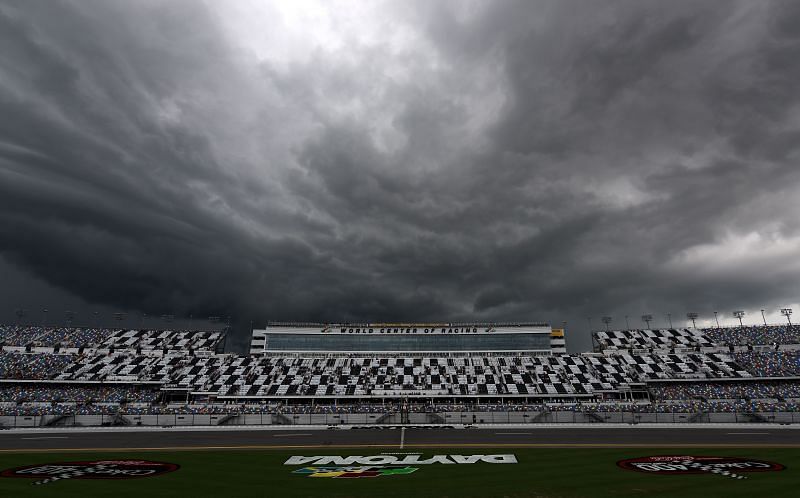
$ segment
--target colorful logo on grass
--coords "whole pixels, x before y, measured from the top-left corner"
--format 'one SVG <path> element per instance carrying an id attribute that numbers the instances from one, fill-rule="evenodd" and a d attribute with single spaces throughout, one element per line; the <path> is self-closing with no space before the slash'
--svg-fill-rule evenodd
<path id="1" fill-rule="evenodd" d="M 378 455 L 362 456 L 355 455 L 345 456 L 328 455 L 306 456 L 290 456 L 283 465 L 307 465 L 296 470 L 292 473 L 313 477 L 342 478 L 360 478 L 410 474 L 420 469 L 410 465 L 457 464 L 474 464 L 478 463 L 501 464 L 516 464 L 517 460 L 514 454 L 486 455 L 434 455 L 427 458 L 419 453 L 383 453 Z"/>
<path id="2" fill-rule="evenodd" d="M 698 474 L 706 473 L 719 475 L 735 479 L 747 479 L 742 473 L 780 471 L 785 470 L 785 466 L 778 463 L 755 459 L 725 456 L 658 455 L 635 458 L 617 461 L 617 465 L 622 469 L 658 475 L 675 475 Z"/>
<path id="3" fill-rule="evenodd" d="M 109 480 L 151 477 L 179 470 L 179 465 L 171 463 L 142 460 L 100 460 L 98 461 L 80 461 L 40 464 L 8 469 L 0 472 L 0 477 L 35 478 L 40 479 L 31 484 L 37 485 L 68 479 L 102 479 Z"/>
<path id="4" fill-rule="evenodd" d="M 293 471 L 294 474 L 303 474 L 309 477 L 338 478 L 362 478 L 379 477 L 393 475 L 403 475 L 415 472 L 419 468 L 411 467 L 362 466 L 348 467 L 330 466 L 332 467 L 306 467 Z"/>

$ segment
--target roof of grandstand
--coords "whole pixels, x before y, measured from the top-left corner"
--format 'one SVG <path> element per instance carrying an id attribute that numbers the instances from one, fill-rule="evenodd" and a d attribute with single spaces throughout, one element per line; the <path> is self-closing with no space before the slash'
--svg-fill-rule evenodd
<path id="1" fill-rule="evenodd" d="M 549 327 L 549 323 L 545 322 L 340 322 L 333 323 L 311 322 L 286 322 L 268 321 L 266 327 L 316 327 L 320 328 L 361 327 L 436 327 Z"/>

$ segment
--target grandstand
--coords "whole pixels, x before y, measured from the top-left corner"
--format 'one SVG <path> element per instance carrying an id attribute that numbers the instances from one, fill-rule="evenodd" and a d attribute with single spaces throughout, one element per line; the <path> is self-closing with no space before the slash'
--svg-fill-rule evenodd
<path id="1" fill-rule="evenodd" d="M 440 420 L 481 420 L 491 413 L 491 420 L 552 421 L 606 421 L 614 414 L 633 413 L 638 421 L 657 420 L 663 414 L 689 414 L 692 420 L 706 420 L 710 414 L 745 414 L 748 421 L 759 414 L 786 414 L 793 421 L 800 397 L 800 336 L 794 328 L 782 326 L 694 329 L 626 330 L 593 332 L 593 352 L 570 354 L 566 352 L 564 331 L 541 323 L 362 323 L 356 324 L 274 323 L 252 331 L 249 355 L 224 353 L 225 331 L 213 331 L 7 326 L 0 328 L 0 424 L 19 425 L 19 417 L 37 424 L 63 423 L 65 417 L 89 423 L 150 423 L 148 418 L 190 416 L 193 423 L 234 423 L 258 415 L 258 423 L 331 422 L 311 416 L 324 415 L 364 414 L 364 422 L 414 419 L 413 414 L 427 414 L 425 421 Z"/>

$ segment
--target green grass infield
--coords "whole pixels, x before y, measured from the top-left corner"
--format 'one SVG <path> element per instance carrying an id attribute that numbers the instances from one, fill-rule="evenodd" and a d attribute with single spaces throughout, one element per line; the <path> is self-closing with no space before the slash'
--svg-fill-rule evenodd
<path id="1" fill-rule="evenodd" d="M 800 488 L 800 449 L 732 448 L 687 449 L 605 448 L 481 448 L 403 449 L 391 448 L 339 449 L 328 447 L 311 449 L 136 451 L 0 453 L 0 470 L 76 461 L 99 462 L 141 460 L 179 464 L 177 470 L 154 476 L 129 479 L 84 479 L 80 475 L 36 485 L 44 477 L 0 477 L 0 497 L 82 497 L 144 498 L 166 496 L 191 498 L 212 497 L 413 497 L 624 497 L 629 496 L 724 497 L 795 496 Z M 744 472 L 732 467 L 725 468 L 734 475 L 694 465 L 695 474 L 668 475 L 621 469 L 617 461 L 656 455 L 723 456 L 779 463 L 786 468 L 779 470 Z M 343 477 L 341 467 L 365 467 L 361 464 L 335 465 L 284 464 L 292 456 L 377 456 L 383 453 L 411 462 L 429 459 L 435 455 L 475 455 L 514 454 L 516 463 L 400 464 L 371 470 L 379 475 Z M 50 467 L 55 476 L 64 471 Z M 409 460 L 411 453 L 421 453 Z"/>

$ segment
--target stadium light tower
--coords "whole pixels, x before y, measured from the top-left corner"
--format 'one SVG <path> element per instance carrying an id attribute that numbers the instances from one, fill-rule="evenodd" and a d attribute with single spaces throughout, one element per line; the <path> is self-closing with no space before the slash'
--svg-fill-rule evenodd
<path id="1" fill-rule="evenodd" d="M 792 314 L 792 309 L 790 308 L 782 308 L 780 311 L 782 315 L 786 317 L 790 327 L 792 326 L 790 317 Z"/>
<path id="2" fill-rule="evenodd" d="M 667 317 L 670 329 L 674 328 L 673 327 L 672 321 L 671 318 L 671 313 L 667 313 L 666 316 Z"/>
<path id="3" fill-rule="evenodd" d="M 42 325 L 46 325 L 46 317 L 49 310 L 45 308 L 43 308 L 42 311 Z"/>
<path id="4" fill-rule="evenodd" d="M 606 331 L 609 331 L 609 325 L 612 321 L 612 317 L 608 316 L 603 316 L 601 320 L 605 325 L 606 327 Z"/>
<path id="5" fill-rule="evenodd" d="M 745 312 L 742 310 L 735 310 L 732 315 L 739 320 L 740 324 L 740 328 L 744 326 L 743 325 L 742 318 L 745 316 Z"/>
<path id="6" fill-rule="evenodd" d="M 642 321 L 646 322 L 648 330 L 649 328 L 650 330 L 650 322 L 652 321 L 653 317 L 651 314 L 645 314 L 641 316 Z"/>
<path id="7" fill-rule="evenodd" d="M 762 320 L 763 320 L 765 326 L 767 326 L 767 324 L 765 316 L 765 310 L 763 309 L 761 309 Z"/>
<path id="8" fill-rule="evenodd" d="M 629 320 L 629 316 L 627 315 L 625 315 L 626 329 L 629 330 L 630 330 Z"/>
<path id="9" fill-rule="evenodd" d="M 692 321 L 693 327 L 695 330 L 696 328 L 696 320 L 699 316 L 699 314 L 695 312 L 689 312 L 685 315 Z"/>
<path id="10" fill-rule="evenodd" d="M 720 327 L 718 319 L 718 312 L 716 311 L 712 312 L 714 313 L 715 320 L 717 327 L 718 330 Z"/>

